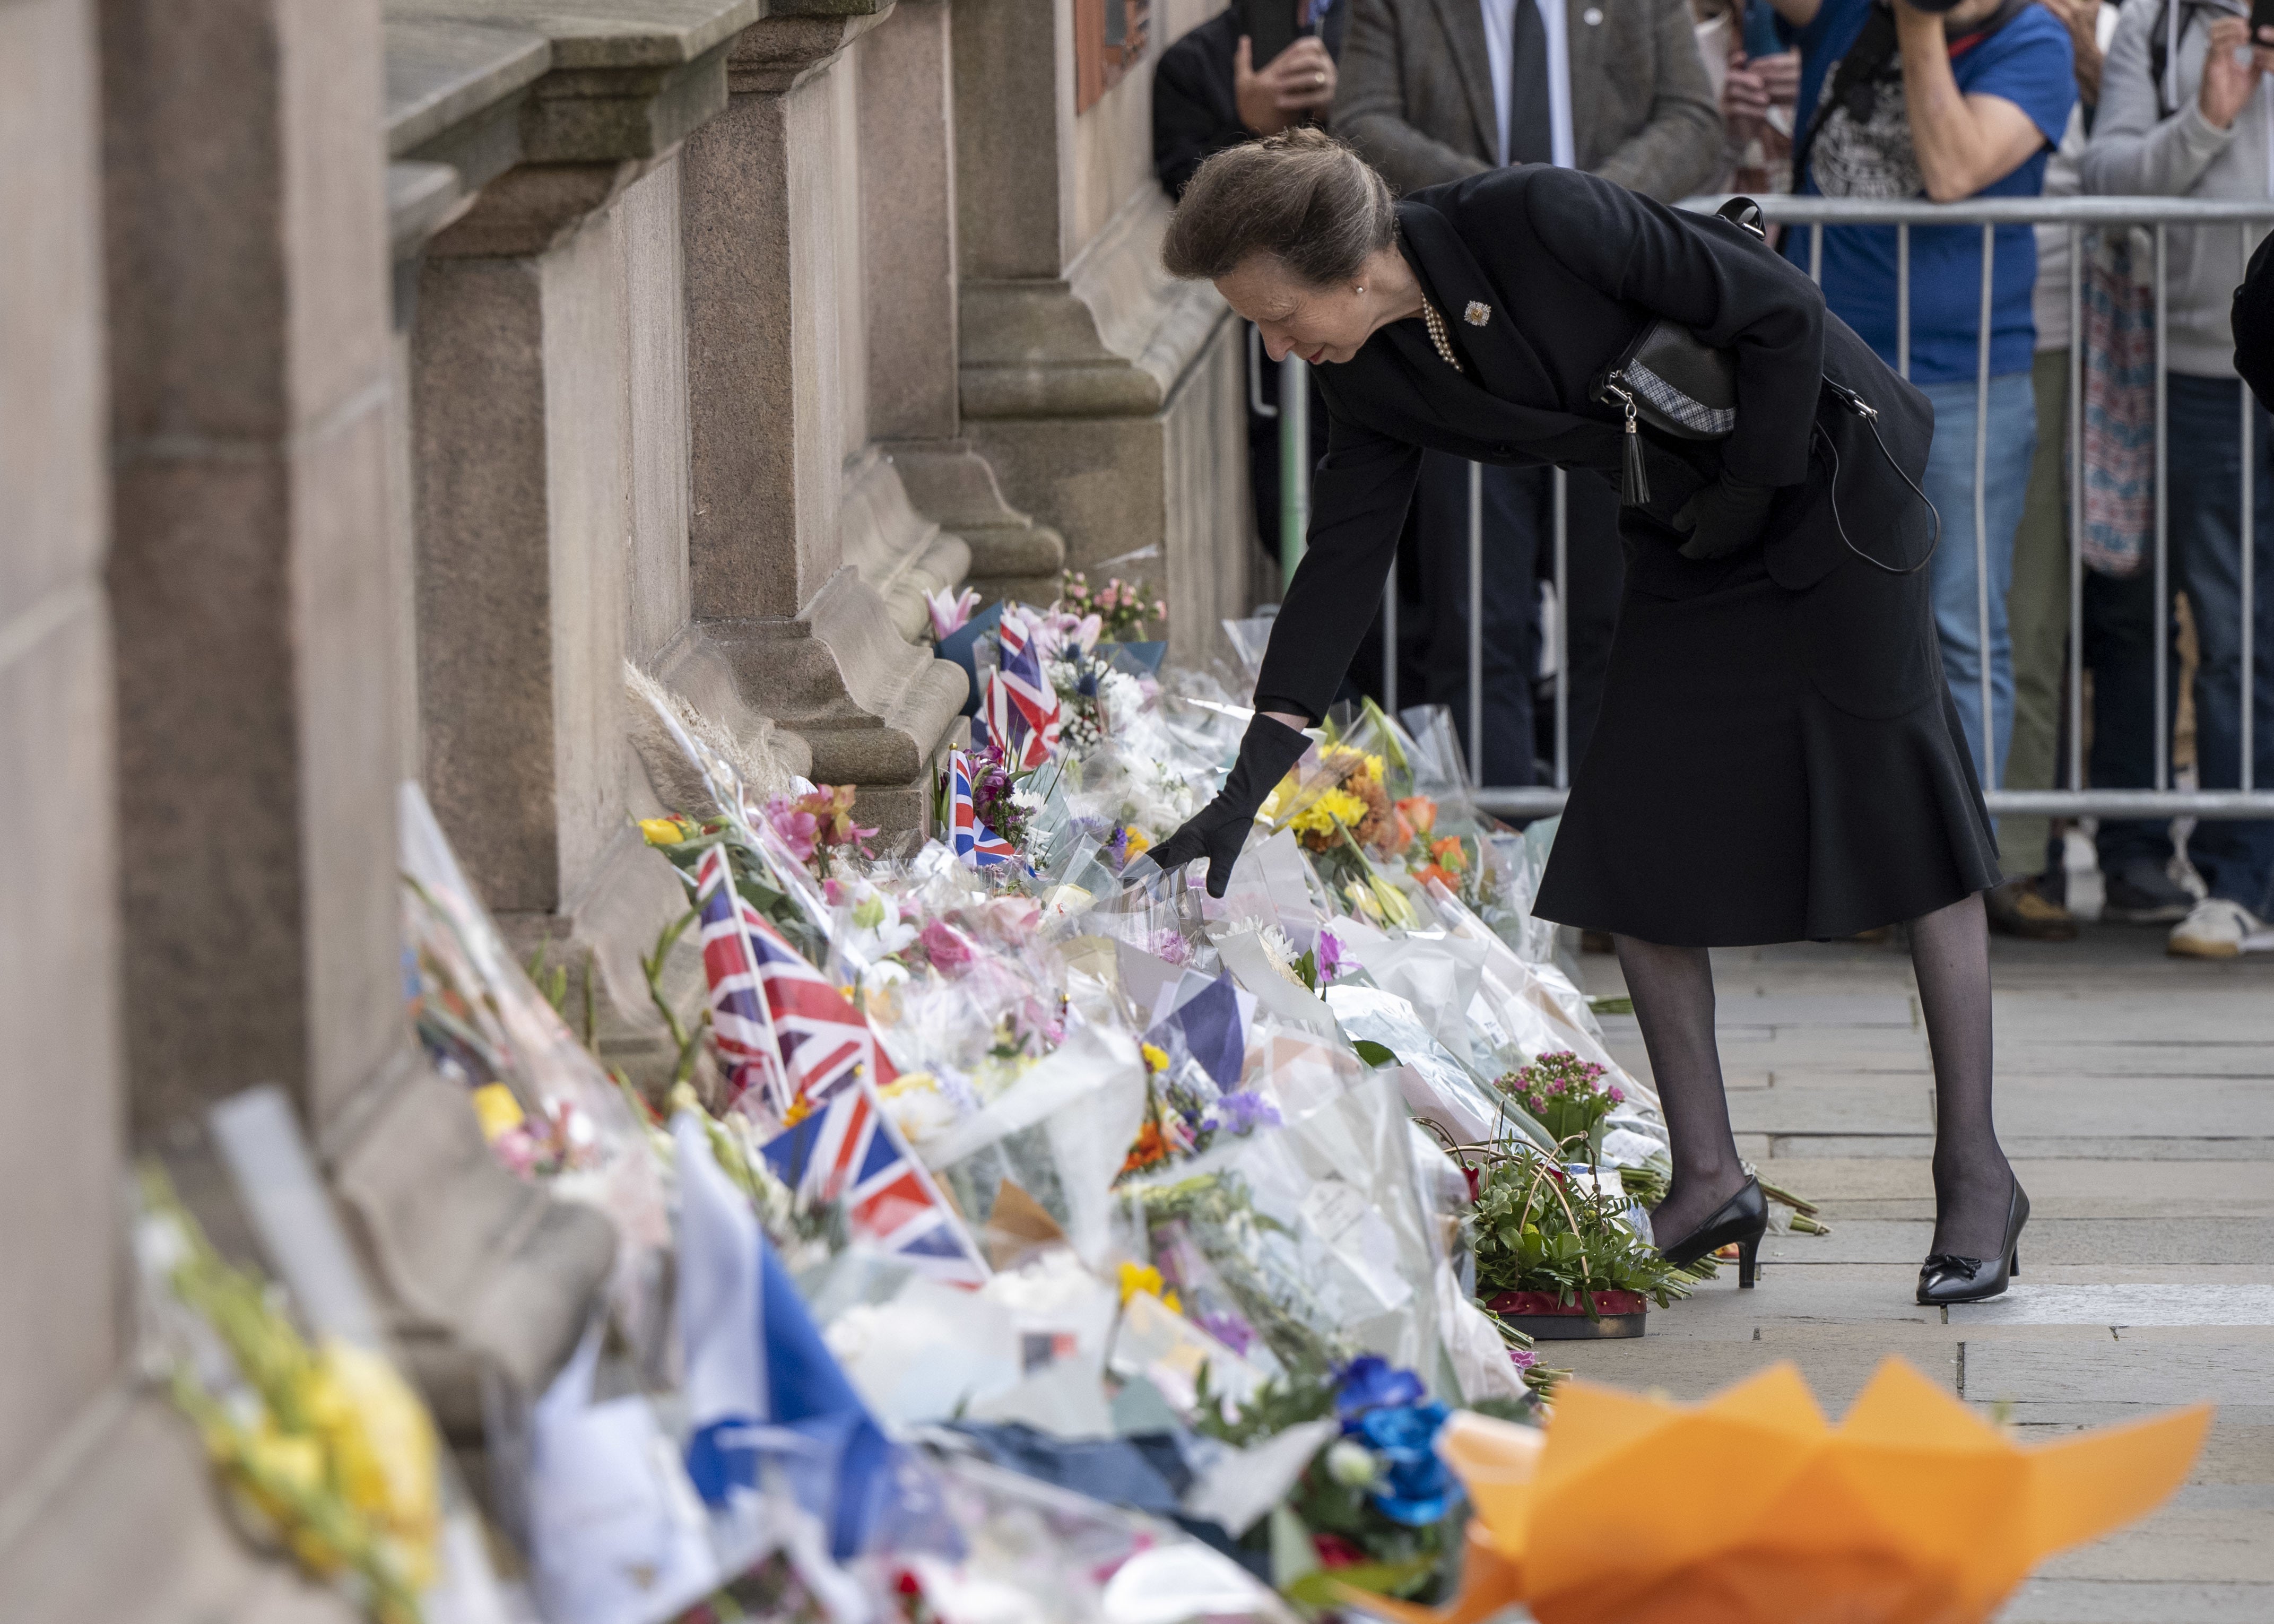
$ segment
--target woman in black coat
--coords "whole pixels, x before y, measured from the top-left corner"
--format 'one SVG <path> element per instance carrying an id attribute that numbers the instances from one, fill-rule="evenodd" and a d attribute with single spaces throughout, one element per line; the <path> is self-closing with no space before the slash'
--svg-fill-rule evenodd
<path id="1" fill-rule="evenodd" d="M 1649 500 L 1622 509 L 1628 583 L 1594 741 L 1579 768 L 1535 906 L 1540 916 L 1614 934 L 1672 1137 L 1675 1179 L 1653 1225 L 1668 1256 L 1685 1260 L 1737 1240 L 1746 1283 L 1766 1211 L 1735 1150 L 1719 1069 L 1708 947 L 1839 936 L 1906 920 L 1937 1075 L 1936 1237 L 1919 1282 L 1921 1302 L 1970 1300 L 2005 1289 L 2027 1207 L 1992 1124 L 1987 926 L 1979 893 L 1999 879 L 1994 841 L 1938 658 L 1923 563 L 1937 532 L 1916 485 L 1931 433 L 1931 409 L 1826 308 L 1814 284 L 1742 225 L 1668 208 L 1582 173 L 1539 166 L 1496 170 L 1397 201 L 1361 159 L 1306 130 L 1212 156 L 1186 191 L 1163 249 L 1171 273 L 1210 279 L 1279 357 L 1291 349 L 1316 364 L 1331 419 L 1329 451 L 1316 472 L 1308 553 L 1287 590 L 1257 687 L 1257 714 L 1222 794 L 1155 851 L 1163 868 L 1205 856 L 1218 895 L 1263 799 L 1305 748 L 1299 729 L 1323 714 L 1379 602 L 1425 446 L 1482 462 L 1553 463 L 1620 483 L 1629 443 L 1639 450 Z M 1663 436 L 1596 395 L 1605 371 L 1659 317 L 1736 356 L 1736 424 L 1715 443 Z"/>

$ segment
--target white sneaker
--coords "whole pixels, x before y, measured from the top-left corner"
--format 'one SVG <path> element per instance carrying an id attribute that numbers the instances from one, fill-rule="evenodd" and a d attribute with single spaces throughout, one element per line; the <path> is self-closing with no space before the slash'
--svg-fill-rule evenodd
<path id="1" fill-rule="evenodd" d="M 2224 898 L 2210 898 L 2196 903 L 2185 919 L 2172 929 L 2166 949 L 2172 955 L 2213 959 L 2234 958 L 2247 952 L 2274 950 L 2274 931 L 2238 903 Z"/>

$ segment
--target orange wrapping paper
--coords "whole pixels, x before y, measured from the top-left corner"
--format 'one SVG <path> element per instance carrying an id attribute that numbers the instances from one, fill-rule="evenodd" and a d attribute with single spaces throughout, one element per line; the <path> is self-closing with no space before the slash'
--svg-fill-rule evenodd
<path id="1" fill-rule="evenodd" d="M 1367 1611 L 1409 1624 L 1472 1624 L 1521 1601 L 1541 1624 L 1979 1624 L 2041 1560 L 2146 1515 L 2180 1485 L 2199 1451 L 2211 1416 L 2209 1405 L 2024 1448 L 1897 1357 L 1887 1358 L 1836 1429 L 1826 1421 L 1795 1366 L 1781 1363 L 1698 1405 L 1683 1405 L 1574 1380 L 1560 1387 L 1552 1422 L 1544 1432 L 1460 1412 L 1447 1425 L 1437 1447 L 1465 1484 L 1473 1507 L 1460 1595 L 1436 1612 L 1366 1596 Z"/>

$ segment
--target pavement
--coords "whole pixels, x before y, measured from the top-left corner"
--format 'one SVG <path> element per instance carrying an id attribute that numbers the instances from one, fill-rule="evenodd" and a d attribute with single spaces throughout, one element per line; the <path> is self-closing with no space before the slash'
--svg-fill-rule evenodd
<path id="1" fill-rule="evenodd" d="M 2161 929 L 2090 926 L 2071 944 L 1992 941 L 1999 1133 L 2034 1207 L 2021 1247 L 2023 1275 L 2004 1298 L 1942 1312 L 1915 1304 L 1915 1276 L 1931 1235 L 1932 1074 L 1907 955 L 1898 944 L 1806 944 L 1714 952 L 1721 1043 L 1738 1146 L 1768 1178 L 1821 1204 L 1832 1234 L 1771 1236 L 1758 1289 L 1740 1293 L 1732 1267 L 1689 1300 L 1652 1313 L 1642 1340 L 1542 1345 L 1552 1363 L 1619 1386 L 1700 1398 L 1778 1359 L 1796 1360 L 1829 1414 L 1838 1416 L 1886 1354 L 1897 1352 L 1967 1402 L 2041 1440 L 2207 1398 L 2219 1406 L 2210 1439 L 2187 1485 L 2153 1518 L 2049 1561 L 1998 1615 L 2003 1624 L 2274 1624 L 2274 955 L 2214 964 L 2167 958 Z M 1649 1069 L 1631 1017 L 1604 1020 L 1614 1052 L 1640 1077 Z M 1614 958 L 1585 959 L 1590 992 L 1624 991 Z"/>

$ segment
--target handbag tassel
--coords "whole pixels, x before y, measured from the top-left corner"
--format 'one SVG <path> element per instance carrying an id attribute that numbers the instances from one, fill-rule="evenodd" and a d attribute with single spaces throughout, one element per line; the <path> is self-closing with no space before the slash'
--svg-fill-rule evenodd
<path id="1" fill-rule="evenodd" d="M 1652 499 L 1643 450 L 1630 408 L 1624 432 L 1621 493 L 1622 504 L 1632 507 L 1646 506 Z"/>

